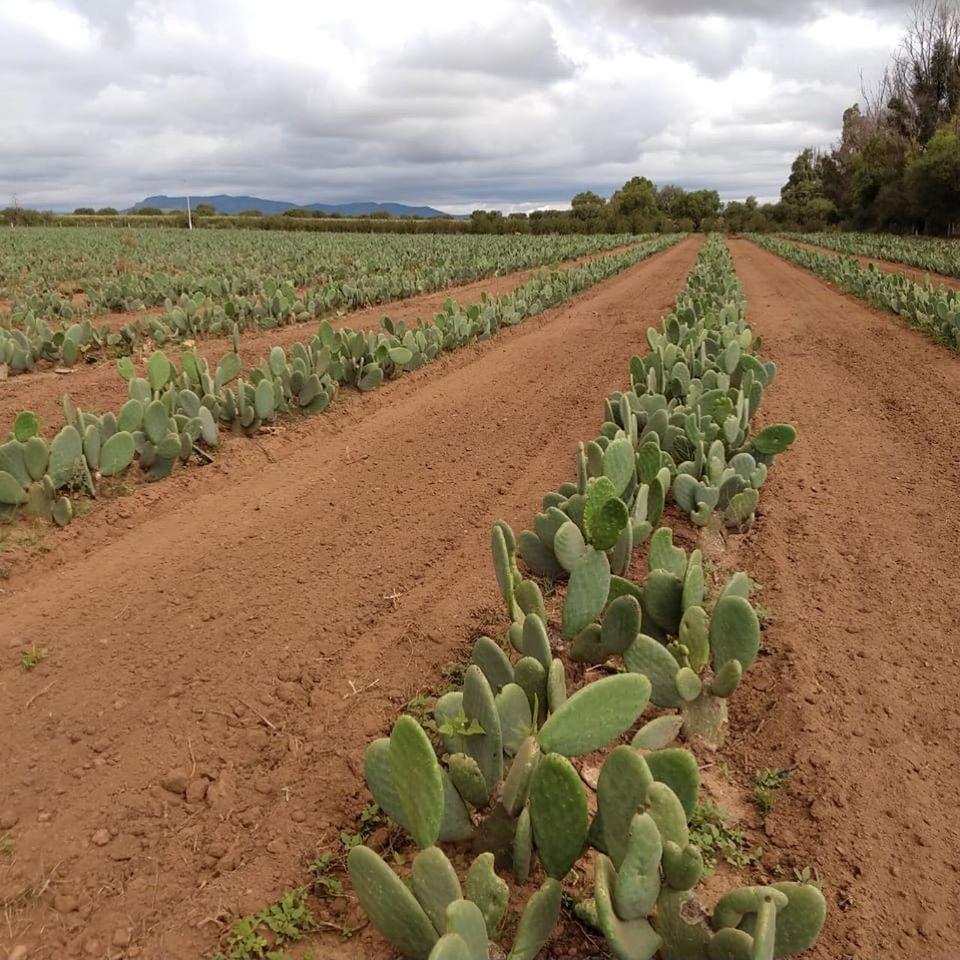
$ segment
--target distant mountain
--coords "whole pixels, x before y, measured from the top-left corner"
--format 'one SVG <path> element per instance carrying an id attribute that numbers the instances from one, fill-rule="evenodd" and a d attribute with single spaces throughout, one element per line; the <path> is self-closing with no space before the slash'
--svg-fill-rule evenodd
<path id="1" fill-rule="evenodd" d="M 398 203 L 357 202 L 340 204 L 316 203 L 302 204 L 244 196 L 214 195 L 210 196 L 190 196 L 190 204 L 194 209 L 200 204 L 209 204 L 222 214 L 236 214 L 249 210 L 256 210 L 264 214 L 280 214 L 289 209 L 297 208 L 328 213 L 338 213 L 345 216 L 356 216 L 377 212 L 386 212 L 393 216 L 418 216 L 426 218 L 451 216 L 430 206 L 410 206 Z M 148 197 L 129 208 L 135 210 L 144 207 L 155 207 L 165 210 L 186 210 L 186 197 L 174 197 L 163 195 Z"/>

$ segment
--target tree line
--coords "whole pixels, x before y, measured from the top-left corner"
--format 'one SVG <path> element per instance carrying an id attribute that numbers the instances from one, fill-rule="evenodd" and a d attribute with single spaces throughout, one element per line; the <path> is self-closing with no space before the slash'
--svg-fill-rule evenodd
<path id="1" fill-rule="evenodd" d="M 914 6 L 909 25 L 885 72 L 874 89 L 863 92 L 863 106 L 856 104 L 844 111 L 840 141 L 828 150 L 805 149 L 796 157 L 779 203 L 769 211 L 780 229 L 837 227 L 853 229 L 954 235 L 960 226 L 960 5 L 954 0 L 921 0 Z"/>

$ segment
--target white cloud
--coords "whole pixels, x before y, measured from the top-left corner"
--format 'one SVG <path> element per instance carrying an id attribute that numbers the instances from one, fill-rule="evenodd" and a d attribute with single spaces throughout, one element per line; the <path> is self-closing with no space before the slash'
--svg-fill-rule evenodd
<path id="1" fill-rule="evenodd" d="M 0 205 L 15 193 L 23 204 L 127 204 L 151 193 L 246 193 L 296 201 L 384 199 L 433 204 L 458 212 L 482 205 L 516 209 L 563 203 L 581 188 L 607 193 L 638 172 L 659 181 L 718 188 L 726 195 L 776 195 L 794 155 L 807 144 L 825 144 L 837 135 L 843 109 L 858 98 L 861 66 L 869 78 L 883 68 L 906 14 L 901 2 L 663 0 L 490 0 L 469 7 L 444 0 L 352 0 L 348 5 L 277 0 L 0 0 L 0 33 L 5 39 L 0 79 L 5 95 L 5 136 L 0 139 Z"/>

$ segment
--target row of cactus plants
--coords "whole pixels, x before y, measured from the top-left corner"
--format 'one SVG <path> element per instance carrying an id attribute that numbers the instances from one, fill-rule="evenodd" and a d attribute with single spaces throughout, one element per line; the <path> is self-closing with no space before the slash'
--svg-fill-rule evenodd
<path id="1" fill-rule="evenodd" d="M 839 256 L 814 250 L 779 238 L 762 235 L 750 235 L 751 240 L 776 255 L 816 274 L 836 285 L 840 289 L 894 314 L 908 325 L 956 351 L 960 349 L 960 291 L 940 285 L 936 287 L 927 277 L 921 285 L 902 274 L 884 272 L 871 263 L 865 266 L 851 256 Z"/>
<path id="2" fill-rule="evenodd" d="M 26 305 L 15 307 L 6 327 L 0 323 L 0 365 L 14 374 L 30 371 L 41 360 L 69 367 L 89 358 L 133 354 L 147 345 L 160 346 L 208 337 L 228 337 L 234 329 L 262 331 L 324 317 L 338 310 L 353 309 L 383 300 L 391 293 L 397 297 L 421 292 L 422 282 L 406 288 L 384 290 L 375 284 L 376 277 L 371 277 L 362 294 L 343 279 L 300 293 L 292 280 L 277 281 L 268 277 L 247 293 L 245 285 L 233 290 L 229 280 L 209 281 L 202 290 L 163 297 L 163 313 L 141 316 L 114 328 L 108 323 L 97 325 L 88 317 L 74 318 L 72 308 L 62 303 L 51 317 L 52 306 L 43 298 L 31 298 Z M 640 248 L 654 253 L 665 245 L 659 238 Z M 440 273 L 426 289 L 442 287 L 446 273 Z M 554 278 L 563 270 L 543 270 L 542 278 Z M 48 291 L 45 298 L 56 297 Z M 129 274 L 117 282 L 126 282 Z"/>
<path id="3" fill-rule="evenodd" d="M 407 881 L 367 846 L 349 853 L 349 875 L 361 905 L 376 928 L 405 956 L 420 960 L 487 960 L 511 894 L 498 869 L 523 886 L 539 873 L 544 879 L 523 910 L 509 960 L 533 960 L 549 939 L 561 913 L 562 884 L 573 869 L 593 860 L 593 895 L 575 903 L 575 916 L 604 934 L 608 948 L 621 960 L 770 960 L 800 953 L 816 942 L 827 908 L 818 887 L 795 882 L 738 888 L 723 895 L 708 915 L 693 892 L 704 873 L 702 855 L 690 839 L 690 818 L 698 802 L 701 776 L 692 752 L 672 745 L 680 735 L 717 743 L 726 713 L 724 704 L 758 654 L 760 630 L 746 573 L 732 575 L 715 600 L 708 604 L 702 554 L 674 546 L 669 527 L 633 538 L 622 531 L 650 525 L 646 514 L 620 499 L 634 478 L 639 437 L 620 429 L 610 439 L 599 475 L 586 477 L 582 454 L 578 461 L 585 491 L 581 510 L 548 515 L 558 568 L 570 573 L 557 636 L 552 636 L 539 571 L 520 569 L 521 550 L 510 526 L 498 521 L 491 533 L 492 564 L 510 622 L 500 641 L 484 636 L 476 640 L 461 688 L 440 696 L 433 711 L 437 746 L 414 718 L 405 715 L 365 752 L 365 777 L 376 803 L 419 847 Z M 470 844 L 475 856 L 463 881 L 440 845 Z M 648 573 L 641 584 L 628 579 L 633 549 L 650 535 Z M 594 789 L 589 789 L 573 760 L 600 751 L 605 754 Z M 710 239 L 699 262 L 730 265 L 719 256 L 720 240 Z M 649 718 L 624 742 L 650 705 L 674 711 Z M 581 663 L 600 666 L 603 677 L 590 681 Z M 719 298 L 702 315 L 724 308 Z M 586 682 L 570 695 L 577 674 Z"/>
<path id="4" fill-rule="evenodd" d="M 328 408 L 344 385 L 368 391 L 436 359 L 439 355 L 494 336 L 505 327 L 516 325 L 675 242 L 667 239 L 563 270 L 536 276 L 511 293 L 462 307 L 449 299 L 434 319 L 410 325 L 383 317 L 380 331 L 336 330 L 324 319 L 312 339 L 286 349 L 276 345 L 259 365 L 245 374 L 239 353 L 239 328 L 233 328 L 233 348 L 220 359 L 215 370 L 194 349 L 183 350 L 180 370 L 160 349 L 151 353 L 141 377 L 129 356 L 118 360 L 119 373 L 128 383 L 128 398 L 119 411 L 96 414 L 77 409 L 68 396 L 63 399 L 63 427 L 49 442 L 43 438 L 36 415 L 24 411 L 16 419 L 6 442 L 0 445 L 0 512 L 18 511 L 66 525 L 73 517 L 71 493 L 95 496 L 99 478 L 120 476 L 136 459 L 149 481 L 167 478 L 178 461 L 185 464 L 195 457 L 205 461 L 219 444 L 221 429 L 252 435 L 278 418 L 295 414 L 316 415 Z"/>
<path id="5" fill-rule="evenodd" d="M 945 276 L 960 277 L 960 251 L 952 238 L 939 238 L 927 236 L 910 236 L 849 232 L 819 232 L 807 234 L 782 234 L 785 238 L 826 248 L 842 254 L 868 257 L 906 265 Z"/>
<path id="6" fill-rule="evenodd" d="M 373 236 L 362 234 L 329 235 L 301 233 L 261 234 L 232 230 L 186 234 L 148 229 L 63 229 L 39 228 L 5 230 L 0 239 L 0 299 L 10 302 L 11 313 L 33 311 L 37 317 L 67 319 L 163 306 L 168 300 L 176 304 L 182 295 L 221 298 L 237 295 L 257 297 L 287 281 L 295 287 L 328 288 L 339 310 L 383 302 L 484 278 L 597 253 L 646 239 L 628 235 L 403 235 Z"/>

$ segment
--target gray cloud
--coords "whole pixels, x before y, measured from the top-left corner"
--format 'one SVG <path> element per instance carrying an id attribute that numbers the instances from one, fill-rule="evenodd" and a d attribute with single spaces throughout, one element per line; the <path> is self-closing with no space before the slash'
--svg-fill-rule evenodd
<path id="1" fill-rule="evenodd" d="M 586 8 L 569 0 L 494 0 L 468 14 L 438 0 L 416 0 L 402 11 L 367 0 L 329 10 L 297 0 L 273 0 L 268 9 L 254 0 L 15 0 L 0 9 L 5 51 L 0 77 L 6 96 L 5 135 L 0 141 L 0 205 L 15 193 L 22 202 L 40 205 L 126 204 L 152 193 L 249 193 L 299 201 L 376 199 L 431 203 L 453 209 L 562 203 L 584 187 L 608 193 L 634 173 L 687 186 L 714 186 L 728 195 L 776 195 L 797 150 L 835 138 L 842 109 L 858 99 L 858 67 L 878 72 L 888 55 L 899 14 L 894 5 L 877 0 L 863 28 L 887 25 L 887 33 L 824 39 L 814 28 L 822 16 L 851 11 L 850 5 L 797 2 L 787 17 L 780 4 L 609 0 Z"/>

